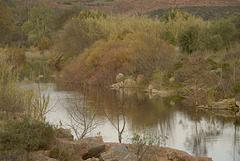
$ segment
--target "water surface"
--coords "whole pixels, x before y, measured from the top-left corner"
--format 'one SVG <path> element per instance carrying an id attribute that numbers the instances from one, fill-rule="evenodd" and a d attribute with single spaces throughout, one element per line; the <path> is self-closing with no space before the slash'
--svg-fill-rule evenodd
<path id="1" fill-rule="evenodd" d="M 118 136 L 117 131 L 113 125 L 117 123 L 119 117 L 121 127 L 123 124 L 123 114 L 126 119 L 126 126 L 123 135 L 123 143 L 129 143 L 133 133 L 141 133 L 146 130 L 155 136 L 168 136 L 165 146 L 185 151 L 194 156 L 205 156 L 213 158 L 216 161 L 240 161 L 240 127 L 234 125 L 234 120 L 221 117 L 217 117 L 209 112 L 197 111 L 195 109 L 184 107 L 180 102 L 172 100 L 168 98 L 154 97 L 151 98 L 147 95 L 143 93 L 119 92 L 108 90 L 103 90 L 96 87 L 87 88 L 80 88 L 76 85 L 72 86 L 68 86 L 52 83 L 41 83 L 40 85 L 43 91 L 50 94 L 50 106 L 54 108 L 47 114 L 47 121 L 59 126 L 61 121 L 63 127 L 69 128 L 71 118 L 69 114 L 69 107 L 74 104 L 78 106 L 86 107 L 92 113 L 97 112 L 96 119 L 99 124 L 88 136 L 95 136 L 99 134 L 102 136 L 105 142 L 118 142 Z"/>

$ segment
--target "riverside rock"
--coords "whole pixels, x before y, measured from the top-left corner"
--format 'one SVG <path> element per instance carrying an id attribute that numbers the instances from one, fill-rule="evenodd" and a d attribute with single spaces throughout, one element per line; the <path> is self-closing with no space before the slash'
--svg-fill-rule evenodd
<path id="1" fill-rule="evenodd" d="M 236 101 L 233 97 L 233 99 L 224 99 L 220 101 L 216 102 L 213 102 L 211 106 L 211 109 L 218 110 L 223 110 L 232 109 L 236 108 Z"/>
<path id="2" fill-rule="evenodd" d="M 125 78 L 123 74 L 121 73 L 120 73 L 116 76 L 116 80 L 118 84 L 119 83 L 123 81 L 124 81 Z"/>
<path id="3" fill-rule="evenodd" d="M 236 101 L 236 105 L 239 109 L 240 107 L 240 101 Z"/>

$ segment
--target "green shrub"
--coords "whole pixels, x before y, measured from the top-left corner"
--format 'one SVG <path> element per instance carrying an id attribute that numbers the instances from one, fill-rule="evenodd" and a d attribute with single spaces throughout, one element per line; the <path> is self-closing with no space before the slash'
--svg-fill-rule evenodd
<path id="1" fill-rule="evenodd" d="M 191 53 L 193 52 L 201 49 L 201 42 L 199 41 L 200 37 L 200 27 L 196 25 L 193 25 L 188 28 L 183 30 L 179 33 L 178 38 L 179 45 L 182 51 L 184 52 Z"/>
<path id="2" fill-rule="evenodd" d="M 31 151 L 50 148 L 50 147 L 55 140 L 55 131 L 54 127 L 47 123 L 36 121 L 29 117 L 25 117 L 22 119 L 7 122 L 0 134 L 0 142 L 4 147 L 4 149 L 8 149 L 9 150 L 14 149 L 18 149 L 22 150 Z"/>

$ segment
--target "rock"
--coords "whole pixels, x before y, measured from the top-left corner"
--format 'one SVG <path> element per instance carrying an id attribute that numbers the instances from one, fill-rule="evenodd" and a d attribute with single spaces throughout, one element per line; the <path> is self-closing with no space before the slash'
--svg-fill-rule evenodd
<path id="1" fill-rule="evenodd" d="M 125 78 L 123 74 L 121 73 L 119 73 L 116 78 L 117 83 L 124 81 Z"/>
<path id="2" fill-rule="evenodd" d="M 103 140 L 102 136 L 97 136 L 95 137 L 87 137 L 82 139 L 81 142 L 86 144 L 87 146 L 91 148 L 101 146 L 106 144 L 103 142 Z"/>
<path id="3" fill-rule="evenodd" d="M 102 161 L 98 158 L 90 158 L 85 161 Z"/>
<path id="4" fill-rule="evenodd" d="M 142 83 L 144 79 L 144 76 L 142 75 L 137 75 L 136 80 L 136 81 L 138 85 Z"/>
<path id="5" fill-rule="evenodd" d="M 240 101 L 236 101 L 236 106 L 239 107 L 240 107 Z"/>
<path id="6" fill-rule="evenodd" d="M 218 110 L 223 110 L 232 109 L 236 108 L 236 101 L 233 97 L 233 99 L 224 99 L 220 101 L 216 102 L 213 102 L 211 106 L 213 108 L 211 109 Z"/>
<path id="7" fill-rule="evenodd" d="M 109 143 L 105 143 L 105 149 L 108 150 L 114 147 L 121 146 L 123 144 L 119 143 L 114 143 L 116 142 L 112 143 L 111 142 Z"/>
<path id="8" fill-rule="evenodd" d="M 105 149 L 105 145 L 101 145 L 101 146 L 91 148 L 88 152 L 88 153 L 83 156 L 82 159 L 87 160 L 87 159 L 100 156 L 100 155 Z"/>
<path id="9" fill-rule="evenodd" d="M 116 83 L 110 86 L 111 89 L 118 90 L 121 88 L 123 88 L 123 82 L 118 82 L 120 83 Z"/>
<path id="10" fill-rule="evenodd" d="M 175 92 L 170 90 L 160 90 L 152 89 L 152 90 L 151 94 L 156 95 L 163 97 L 168 97 L 174 95 Z"/>
<path id="11" fill-rule="evenodd" d="M 192 161 L 212 161 L 212 159 L 210 158 L 204 157 L 192 156 L 187 153 L 183 151 L 178 150 L 169 148 L 155 147 L 151 147 L 146 153 L 143 157 L 143 160 L 153 161 L 154 160 L 162 160 L 160 161 L 168 160 L 181 161 L 179 160 Z"/>
<path id="12" fill-rule="evenodd" d="M 236 113 L 236 117 L 239 118 L 240 118 L 240 111 Z"/>
<path id="13" fill-rule="evenodd" d="M 132 161 L 137 160 L 137 156 L 133 153 L 129 151 L 128 150 L 125 145 L 121 145 L 123 146 L 114 147 L 105 152 L 101 154 L 102 159 L 105 161 L 121 160 L 122 161 Z"/>
<path id="14" fill-rule="evenodd" d="M 145 90 L 143 91 L 150 93 L 152 93 L 153 88 L 154 88 L 152 84 L 149 84 L 148 88 Z"/>
<path id="15" fill-rule="evenodd" d="M 107 151 L 124 151 L 129 153 L 129 150 L 128 150 L 126 145 L 122 145 L 120 146 L 112 147 L 112 148 Z"/>
<path id="16" fill-rule="evenodd" d="M 214 70 L 212 70 L 209 72 L 210 74 L 213 73 L 219 73 L 220 72 L 221 73 L 222 72 L 222 68 L 218 68 Z"/>
<path id="17" fill-rule="evenodd" d="M 176 78 L 172 77 L 169 79 L 170 83 L 174 83 L 175 79 Z"/>
<path id="18" fill-rule="evenodd" d="M 198 106 L 197 107 L 197 108 L 201 108 L 202 109 L 206 107 L 204 105 L 200 105 Z"/>
<path id="19" fill-rule="evenodd" d="M 136 80 L 135 82 L 133 79 L 129 78 L 125 80 L 124 83 L 124 88 L 136 88 L 137 86 Z"/>
<path id="20" fill-rule="evenodd" d="M 57 137 L 57 138 L 61 138 L 67 140 L 72 141 L 74 137 L 73 136 L 71 133 L 72 132 L 68 129 L 59 128 L 58 130 L 57 128 L 57 135 L 56 133 Z"/>

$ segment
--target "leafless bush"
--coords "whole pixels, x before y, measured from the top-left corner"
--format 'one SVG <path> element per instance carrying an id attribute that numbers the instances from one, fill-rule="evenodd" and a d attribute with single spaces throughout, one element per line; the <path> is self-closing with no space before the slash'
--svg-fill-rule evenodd
<path id="1" fill-rule="evenodd" d="M 70 124 L 67 125 L 72 129 L 76 136 L 78 140 L 81 139 L 94 130 L 99 124 L 100 126 L 100 122 L 96 120 L 96 116 L 98 112 L 96 106 L 89 101 L 83 96 L 79 94 L 75 94 L 73 97 L 69 98 L 67 98 L 67 103 L 66 108 L 70 116 Z"/>

